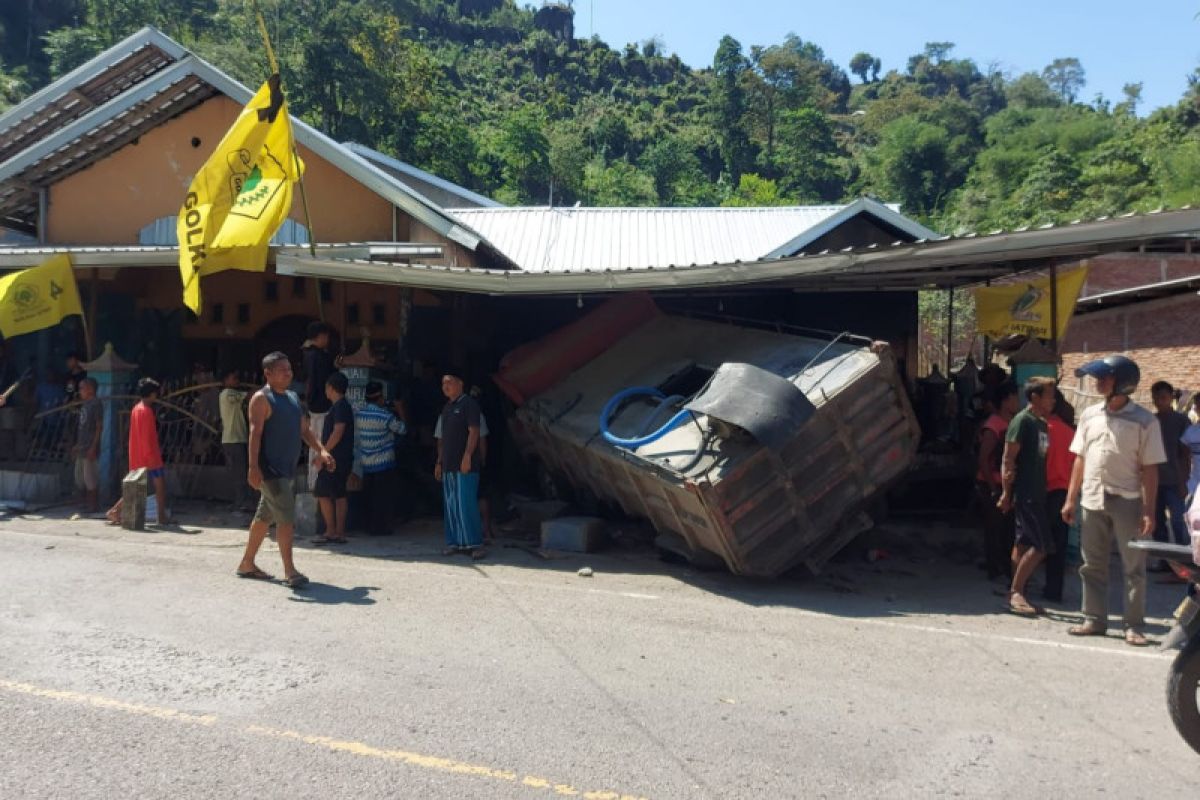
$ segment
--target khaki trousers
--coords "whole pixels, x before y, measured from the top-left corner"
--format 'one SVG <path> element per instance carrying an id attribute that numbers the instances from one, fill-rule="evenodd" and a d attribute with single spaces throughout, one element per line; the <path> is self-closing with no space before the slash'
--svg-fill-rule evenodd
<path id="1" fill-rule="evenodd" d="M 1104 508 L 1099 510 L 1083 508 L 1081 512 L 1081 546 L 1083 565 L 1079 571 L 1082 582 L 1082 603 L 1085 620 L 1107 628 L 1108 586 L 1110 556 L 1115 539 L 1122 559 L 1125 589 L 1124 608 L 1124 624 L 1127 629 L 1141 630 L 1144 624 L 1146 579 L 1146 561 L 1144 552 L 1127 547 L 1130 542 L 1136 540 L 1141 523 L 1142 503 L 1140 499 L 1131 499 L 1105 493 Z"/>

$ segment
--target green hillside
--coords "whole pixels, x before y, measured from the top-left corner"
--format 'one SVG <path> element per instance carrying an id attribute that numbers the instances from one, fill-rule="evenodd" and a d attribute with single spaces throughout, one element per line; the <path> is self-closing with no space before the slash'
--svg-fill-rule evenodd
<path id="1" fill-rule="evenodd" d="M 261 0 L 294 113 L 338 139 L 360 141 L 508 203 L 610 205 L 788 204 L 836 201 L 866 193 L 903 204 L 905 211 L 945 231 L 992 230 L 1200 201 L 1200 71 L 1176 106 L 1146 112 L 1138 107 L 1140 85 L 1129 85 L 1121 99 L 1088 97 L 1085 67 L 1067 53 L 1039 74 L 1008 76 L 983 69 L 948 43 L 931 43 L 904 64 L 883 64 L 866 52 L 844 65 L 828 60 L 818 43 L 790 35 L 775 43 L 715 42 L 711 66 L 692 70 L 653 39 L 615 49 L 598 39 L 576 39 L 569 2 L 520 7 L 509 0 Z M 16 0 L 0 5 L 0 105 L 9 105 L 145 24 L 153 24 L 249 85 L 265 78 L 266 62 L 248 2 L 237 0 Z"/>

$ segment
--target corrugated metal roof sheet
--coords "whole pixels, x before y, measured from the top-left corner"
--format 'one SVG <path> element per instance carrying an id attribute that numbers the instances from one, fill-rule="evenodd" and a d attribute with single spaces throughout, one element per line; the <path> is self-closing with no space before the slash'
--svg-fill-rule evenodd
<path id="1" fill-rule="evenodd" d="M 736 262 L 757 260 L 842 210 L 843 205 L 764 208 L 503 208 L 450 210 L 452 215 L 472 227 L 525 271 L 546 272 L 628 269 Z"/>
<path id="2" fill-rule="evenodd" d="M 275 260 L 279 273 L 485 294 L 542 294 L 687 289 L 738 286 L 785 286 L 806 291 L 915 290 L 980 284 L 987 279 L 1036 269 L 1051 261 L 1090 256 L 1163 238 L 1200 234 L 1200 209 L 1185 208 L 1101 218 L 1063 225 L 926 241 L 904 242 L 789 257 L 670 268 L 654 267 L 553 271 L 477 269 L 425 264 L 383 264 L 324 256 L 313 258 L 301 251 L 279 252 Z"/>
<path id="3" fill-rule="evenodd" d="M 911 239 L 936 238 L 937 234 L 901 214 L 898 208 L 863 197 L 847 205 L 709 208 L 598 208 L 540 207 L 452 209 L 448 212 L 473 228 L 525 271 L 544 273 L 659 268 L 741 262 L 793 254 L 828 231 L 860 213 L 871 215 Z"/>

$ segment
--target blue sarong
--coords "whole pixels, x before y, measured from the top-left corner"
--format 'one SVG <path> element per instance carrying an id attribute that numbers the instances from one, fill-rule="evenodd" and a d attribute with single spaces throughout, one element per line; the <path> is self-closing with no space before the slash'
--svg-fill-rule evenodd
<path id="1" fill-rule="evenodd" d="M 462 549 L 474 549 L 482 546 L 482 522 L 478 505 L 479 473 L 444 472 L 442 477 L 444 500 L 444 522 L 446 542 L 447 547 Z"/>

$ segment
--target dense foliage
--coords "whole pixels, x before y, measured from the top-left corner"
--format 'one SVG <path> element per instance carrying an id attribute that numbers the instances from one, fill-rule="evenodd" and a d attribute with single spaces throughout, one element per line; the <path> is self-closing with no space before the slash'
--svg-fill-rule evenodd
<path id="1" fill-rule="evenodd" d="M 1138 117 L 1140 85 L 1130 84 L 1117 103 L 1098 96 L 1085 102 L 1086 71 L 1076 58 L 1060 57 L 1041 72 L 1010 77 L 955 56 L 953 43 L 932 42 L 902 65 L 886 65 L 866 51 L 844 66 L 833 63 L 816 43 L 791 34 L 775 45 L 746 47 L 729 36 L 715 44 L 712 66 L 693 70 L 654 39 L 615 50 L 597 39 L 577 39 L 569 2 L 520 7 L 511 0 L 260 0 L 295 113 L 339 140 L 358 140 L 508 203 L 612 205 L 784 204 L 836 201 L 866 193 L 903 204 L 905 211 L 947 232 L 1011 227 L 1196 202 L 1200 195 L 1200 72 L 1178 104 Z M 146 23 L 155 25 L 245 83 L 257 84 L 267 72 L 262 47 L 247 0 L 14 0 L 0 5 L 0 107 L 11 104 Z"/>

